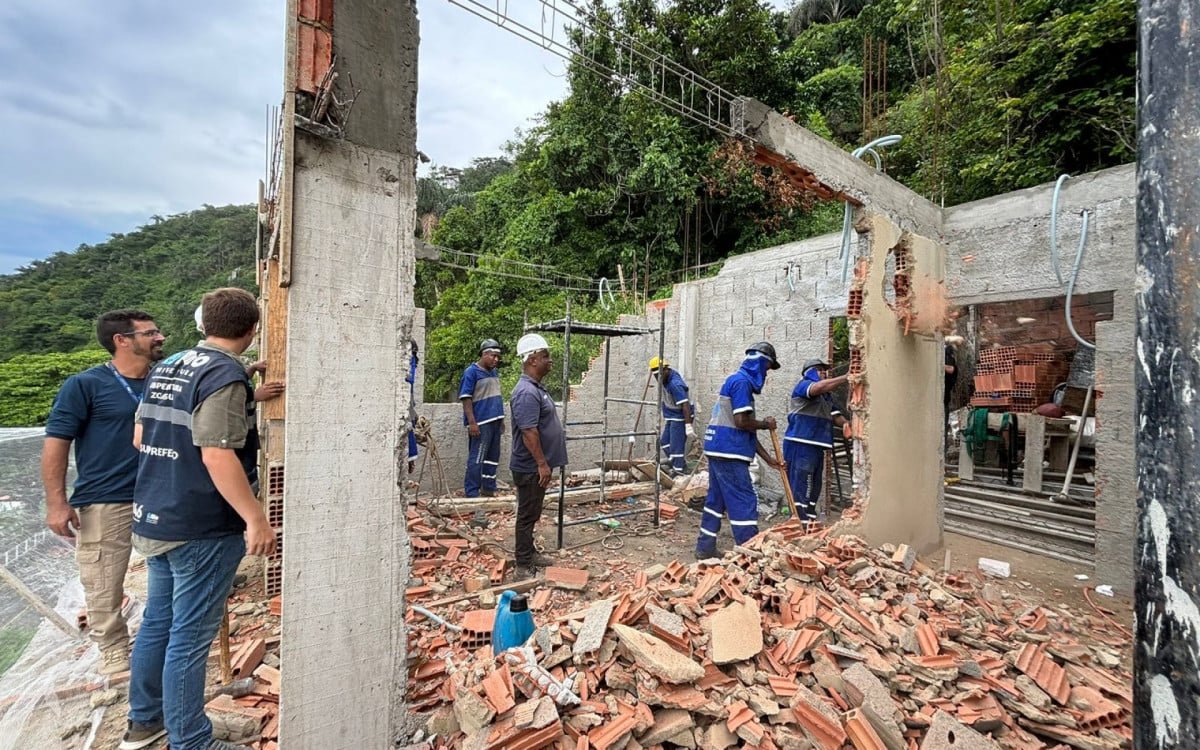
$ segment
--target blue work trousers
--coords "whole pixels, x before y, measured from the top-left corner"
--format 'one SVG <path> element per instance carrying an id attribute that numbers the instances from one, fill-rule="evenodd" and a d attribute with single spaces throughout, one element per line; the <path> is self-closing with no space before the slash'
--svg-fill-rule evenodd
<path id="1" fill-rule="evenodd" d="M 147 558 L 148 592 L 141 626 L 132 651 L 129 693 L 129 718 L 141 725 L 164 721 L 171 750 L 204 750 L 212 741 L 212 726 L 204 711 L 206 668 L 209 651 L 217 632 L 237 568 L 246 550 L 241 533 L 212 539 L 192 540 L 163 554 Z"/>
<path id="2" fill-rule="evenodd" d="M 675 473 L 684 473 L 686 469 L 685 459 L 686 433 L 685 422 L 669 420 L 664 422 L 664 428 L 660 438 L 660 447 L 666 454 L 667 459 Z"/>
<path id="3" fill-rule="evenodd" d="M 696 550 L 697 555 L 701 557 L 715 556 L 716 552 L 716 541 L 724 514 L 728 514 L 732 534 L 736 544 L 742 544 L 758 534 L 757 497 L 751 481 L 748 462 L 734 459 L 727 459 L 710 456 L 708 460 L 709 472 L 709 486 L 701 521 Z"/>
<path id="4" fill-rule="evenodd" d="M 789 481 L 797 507 L 797 511 L 801 520 L 817 520 L 818 510 L 823 478 L 825 450 L 821 447 L 792 441 L 784 441 L 784 456 L 786 461 Z"/>
<path id="5" fill-rule="evenodd" d="M 479 497 L 481 490 L 491 494 L 495 494 L 500 453 L 500 440 L 505 420 L 498 419 L 479 425 L 480 437 L 470 437 L 464 484 L 465 497 Z"/>

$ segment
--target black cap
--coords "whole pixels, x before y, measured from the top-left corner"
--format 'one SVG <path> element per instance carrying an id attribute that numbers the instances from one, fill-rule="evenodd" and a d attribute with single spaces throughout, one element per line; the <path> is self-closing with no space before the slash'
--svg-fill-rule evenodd
<path id="1" fill-rule="evenodd" d="M 528 605 L 526 597 L 522 595 L 516 595 L 509 601 L 509 608 L 511 612 L 523 612 L 528 610 Z"/>
<path id="2" fill-rule="evenodd" d="M 777 358 L 774 346 L 768 342 L 763 341 L 753 344 L 747 348 L 745 354 L 760 353 L 767 357 L 771 361 L 770 369 L 775 370 L 781 368 Z"/>

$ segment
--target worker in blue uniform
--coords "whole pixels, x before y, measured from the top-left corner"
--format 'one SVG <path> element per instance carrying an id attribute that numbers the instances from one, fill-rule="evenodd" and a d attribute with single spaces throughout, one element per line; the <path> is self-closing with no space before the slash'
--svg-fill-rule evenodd
<path id="1" fill-rule="evenodd" d="M 415 429 L 418 417 L 415 407 L 416 402 L 415 395 L 415 385 L 416 375 L 419 363 L 419 349 L 415 340 L 410 339 L 410 357 L 409 370 L 405 380 L 410 385 L 410 393 L 409 426 L 407 438 L 407 466 L 409 475 L 414 472 L 416 459 L 419 455 Z"/>
<path id="2" fill-rule="evenodd" d="M 832 398 L 831 392 L 848 380 L 848 374 L 828 378 L 829 366 L 823 359 L 815 358 L 804 362 L 801 378 L 793 390 L 789 406 L 788 426 L 784 439 L 784 456 L 788 466 L 788 476 L 801 520 L 818 520 L 818 498 L 821 491 L 826 451 L 833 448 L 833 424 L 843 427 L 847 422 Z"/>
<path id="3" fill-rule="evenodd" d="M 500 440 L 504 427 L 504 408 L 498 368 L 502 348 L 497 340 L 489 338 L 482 341 L 479 348 L 479 359 L 466 368 L 461 379 L 459 397 L 463 410 L 463 423 L 468 431 L 468 452 L 464 483 L 465 497 L 494 496 L 497 485 L 497 475 L 500 453 Z"/>
<path id="4" fill-rule="evenodd" d="M 752 485 L 749 467 L 756 453 L 770 468 L 781 469 L 785 466 L 774 459 L 757 440 L 756 431 L 776 429 L 776 421 L 772 416 L 760 421 L 755 415 L 755 395 L 761 393 L 768 371 L 780 368 L 774 346 L 768 342 L 759 342 L 750 346 L 739 369 L 727 378 L 720 390 L 704 439 L 704 449 L 709 468 L 709 485 L 695 550 L 698 560 L 716 556 L 716 541 L 723 515 L 728 514 L 734 542 L 741 545 L 758 533 L 757 496 Z"/>
<path id="5" fill-rule="evenodd" d="M 687 439 L 694 435 L 693 418 L 688 385 L 681 375 L 669 365 L 667 361 L 656 356 L 649 361 L 650 371 L 659 382 L 660 405 L 664 426 L 660 441 L 660 449 L 666 452 L 670 467 L 669 473 L 674 477 L 686 473 L 685 450 Z"/>

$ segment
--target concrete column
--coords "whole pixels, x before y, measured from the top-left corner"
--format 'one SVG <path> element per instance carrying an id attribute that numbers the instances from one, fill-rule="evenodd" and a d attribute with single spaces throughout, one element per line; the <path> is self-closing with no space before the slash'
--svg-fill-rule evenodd
<path id="1" fill-rule="evenodd" d="M 404 596 L 410 570 L 404 479 L 410 395 L 406 378 L 414 314 L 415 134 L 417 27 L 415 4 L 410 0 L 323 0 L 315 5 L 291 1 L 290 13 L 317 12 L 314 19 L 289 18 L 289 86 L 305 91 L 324 74 L 322 34 L 331 35 L 337 99 L 356 102 L 340 122 L 341 136 L 297 122 L 292 143 L 283 155 L 291 186 L 283 223 L 290 230 L 287 351 L 286 487 L 284 492 L 281 747 L 331 750 L 392 747 L 405 722 L 406 646 Z"/>
<path id="2" fill-rule="evenodd" d="M 405 500 L 401 495 L 409 397 L 406 375 L 413 305 L 412 190 L 397 190 L 398 180 L 412 188 L 412 170 L 395 154 L 298 134 L 293 282 L 289 296 L 289 360 L 284 547 L 282 672 L 284 679 L 280 741 L 282 747 L 360 748 L 389 746 L 400 723 L 405 680 L 404 597 L 411 553 L 405 523 Z"/>
<path id="3" fill-rule="evenodd" d="M 1200 357 L 1197 346 L 1200 312 L 1196 300 L 1196 280 L 1200 265 L 1200 167 L 1200 129 L 1195 116 L 1200 107 L 1200 57 L 1194 44 L 1200 0 L 1143 0 L 1139 3 L 1137 223 L 1137 336 L 1135 345 L 1138 505 L 1136 620 L 1134 659 L 1134 746 L 1141 749 L 1195 747 L 1200 731 L 1200 612 L 1196 599 L 1200 581 L 1198 483 L 1200 404 L 1195 395 L 1200 384 Z"/>

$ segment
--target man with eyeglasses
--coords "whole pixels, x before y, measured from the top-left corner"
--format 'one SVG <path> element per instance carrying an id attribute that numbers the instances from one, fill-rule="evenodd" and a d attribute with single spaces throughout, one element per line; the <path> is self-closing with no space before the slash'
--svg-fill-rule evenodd
<path id="1" fill-rule="evenodd" d="M 67 378 L 56 396 L 47 424 L 41 463 L 42 478 L 46 495 L 47 525 L 55 534 L 76 540 L 76 555 L 86 602 L 91 638 L 101 651 L 100 673 L 114 674 L 129 670 L 129 635 L 121 608 L 124 595 L 124 580 L 130 556 L 132 509 L 138 454 L 132 444 L 134 417 L 151 364 L 161 360 L 164 337 L 149 314 L 138 310 L 117 310 L 101 315 L 96 326 L 98 342 L 112 355 L 110 361 Z M 66 489 L 67 461 L 73 443 L 78 475 L 69 501 Z"/>

